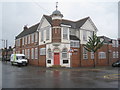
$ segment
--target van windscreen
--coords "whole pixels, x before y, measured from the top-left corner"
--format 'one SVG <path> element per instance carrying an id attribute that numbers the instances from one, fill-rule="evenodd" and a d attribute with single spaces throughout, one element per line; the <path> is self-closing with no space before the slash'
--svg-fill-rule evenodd
<path id="1" fill-rule="evenodd" d="M 25 56 L 17 56 L 17 59 L 25 59 Z"/>

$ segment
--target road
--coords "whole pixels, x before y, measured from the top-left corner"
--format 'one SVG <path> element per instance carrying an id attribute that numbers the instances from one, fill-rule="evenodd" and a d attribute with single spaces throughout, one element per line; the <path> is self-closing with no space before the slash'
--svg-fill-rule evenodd
<path id="1" fill-rule="evenodd" d="M 118 88 L 118 83 L 119 85 L 118 79 L 118 75 L 117 77 L 118 73 L 119 75 L 118 68 L 109 67 L 93 68 L 74 68 L 70 69 L 60 68 L 59 69 L 41 68 L 36 66 L 32 66 L 28 65 L 27 67 L 23 67 L 11 66 L 11 64 L 9 63 L 4 63 L 6 62 L 2 63 L 2 88 Z M 110 78 L 106 77 L 109 75 L 113 75 L 114 74 L 117 76 Z"/>

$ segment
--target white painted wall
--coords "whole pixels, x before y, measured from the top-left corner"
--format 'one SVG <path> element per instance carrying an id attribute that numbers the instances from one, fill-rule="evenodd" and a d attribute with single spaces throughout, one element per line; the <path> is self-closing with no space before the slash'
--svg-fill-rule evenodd
<path id="1" fill-rule="evenodd" d="M 60 16 L 54 16 L 53 15 L 52 20 L 57 19 L 62 19 L 62 17 Z"/>
<path id="2" fill-rule="evenodd" d="M 89 18 L 85 23 L 80 29 L 79 32 L 80 32 L 80 36 L 79 37 L 81 41 L 80 43 L 82 44 L 86 44 L 89 38 L 90 35 L 91 37 L 91 32 L 95 31 L 93 32 L 97 33 L 97 29 L 96 28 L 90 20 Z M 83 38 L 83 33 L 86 29 L 87 33 L 87 41 L 84 41 Z"/>
<path id="3" fill-rule="evenodd" d="M 39 32 L 39 45 L 44 45 L 42 44 L 50 43 L 51 41 L 52 32 L 51 31 L 51 26 L 49 22 L 47 21 L 45 17 L 42 17 L 41 22 L 40 20 L 40 24 L 38 28 Z M 46 30 L 49 28 L 49 33 L 50 35 L 49 40 L 46 40 Z M 41 31 L 43 31 L 44 40 L 41 42 Z M 48 28 L 46 28 L 47 26 Z M 45 40 L 45 43 L 44 42 Z"/>
<path id="4" fill-rule="evenodd" d="M 43 44 L 50 43 L 52 40 L 52 30 L 49 26 L 49 40 L 46 40 L 46 33 L 47 29 L 42 28 L 44 29 L 42 29 L 44 38 L 42 42 L 41 40 L 41 29 L 39 32 L 39 45 L 43 45 Z M 45 40 L 45 43 L 44 42 Z"/>
<path id="5" fill-rule="evenodd" d="M 54 52 L 53 51 L 55 47 L 53 44 L 47 44 L 46 47 L 46 67 L 50 67 L 50 66 L 54 65 Z M 64 48 L 68 48 L 66 49 L 70 50 L 70 44 L 65 44 L 57 43 L 53 43 L 55 44 L 59 44 L 58 49 L 59 47 L 60 53 L 60 64 L 61 66 L 70 67 L 70 58 L 70 53 L 68 53 L 68 57 L 64 59 L 66 59 L 69 60 L 69 63 L 67 64 L 63 64 L 62 51 Z M 52 58 L 50 58 L 52 59 L 48 58 L 48 52 L 47 54 L 49 47 L 51 49 L 52 53 Z M 51 60 L 51 64 L 49 64 L 48 65 L 47 60 Z"/>
<path id="6" fill-rule="evenodd" d="M 40 24 L 38 28 L 40 31 L 40 29 L 48 26 L 52 26 L 50 24 L 45 17 L 41 17 L 43 18 L 41 19 Z"/>
<path id="7" fill-rule="evenodd" d="M 90 19 L 88 19 L 83 25 L 81 28 L 87 30 L 92 31 L 96 31 L 95 28 L 95 27 Z"/>
<path id="8" fill-rule="evenodd" d="M 69 28 L 70 34 L 71 35 L 76 35 L 76 30 L 72 28 Z"/>

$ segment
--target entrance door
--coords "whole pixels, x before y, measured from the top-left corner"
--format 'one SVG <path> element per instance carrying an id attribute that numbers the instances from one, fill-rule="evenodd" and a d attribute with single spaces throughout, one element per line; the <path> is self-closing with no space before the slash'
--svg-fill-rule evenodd
<path id="1" fill-rule="evenodd" d="M 54 65 L 60 65 L 60 57 L 59 53 L 54 53 Z"/>

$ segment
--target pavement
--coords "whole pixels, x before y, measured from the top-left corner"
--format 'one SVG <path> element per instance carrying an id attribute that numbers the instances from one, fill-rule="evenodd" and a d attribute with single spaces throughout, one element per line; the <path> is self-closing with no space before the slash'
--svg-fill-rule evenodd
<path id="1" fill-rule="evenodd" d="M 2 65 L 2 87 L 5 88 L 118 88 L 119 84 L 119 76 L 118 78 L 119 72 L 119 68 L 116 67 L 114 68 L 110 66 L 104 67 L 99 67 L 93 68 L 93 67 L 71 68 L 43 68 L 35 66 L 28 65 L 27 67 L 23 67 L 11 66 L 11 65 L 8 61 L 7 63 L 3 62 Z"/>

